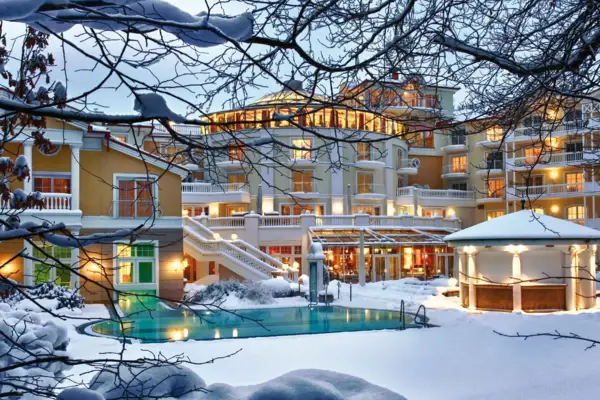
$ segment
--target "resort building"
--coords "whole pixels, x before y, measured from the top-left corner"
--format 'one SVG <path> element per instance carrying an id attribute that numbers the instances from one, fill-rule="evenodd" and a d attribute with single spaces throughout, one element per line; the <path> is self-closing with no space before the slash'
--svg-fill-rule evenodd
<path id="1" fill-rule="evenodd" d="M 181 181 L 190 174 L 187 170 L 112 138 L 105 128 L 84 124 L 47 119 L 43 135 L 51 143 L 36 145 L 32 136 L 34 129 L 26 129 L 4 146 L 4 154 L 13 159 L 22 154 L 28 158 L 31 178 L 10 183 L 13 193 L 22 188 L 26 193 L 41 192 L 41 201 L 37 208 L 18 209 L 13 202 L 3 203 L 1 211 L 4 217 L 18 216 L 21 222 L 48 223 L 63 223 L 73 235 L 87 235 L 112 232 L 122 229 L 137 229 L 134 243 L 128 239 L 105 244 L 94 244 L 81 249 L 52 246 L 48 243 L 34 242 L 35 246 L 24 240 L 10 240 L 0 243 L 0 259 L 3 275 L 30 285 L 50 281 L 65 286 L 79 288 L 87 302 L 106 302 L 111 300 L 112 287 L 129 292 L 152 292 L 167 298 L 180 299 L 183 288 L 181 263 L 183 254 L 182 233 L 181 196 L 171 194 L 181 192 Z M 73 267 L 77 273 L 58 267 L 53 258 Z M 14 257 L 24 247 L 26 254 L 34 258 Z"/>

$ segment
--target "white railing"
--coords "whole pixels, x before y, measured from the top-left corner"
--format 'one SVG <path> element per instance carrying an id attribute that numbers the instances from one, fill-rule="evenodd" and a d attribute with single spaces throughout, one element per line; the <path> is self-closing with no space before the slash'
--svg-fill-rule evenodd
<path id="1" fill-rule="evenodd" d="M 228 228 L 233 227 L 243 227 L 245 224 L 245 219 L 242 217 L 217 217 L 215 218 L 210 218 L 207 220 L 208 224 L 208 227 Z"/>
<path id="2" fill-rule="evenodd" d="M 319 190 L 317 182 L 292 182 L 291 193 L 319 193 Z"/>
<path id="3" fill-rule="evenodd" d="M 517 157 L 513 159 L 514 166 L 518 167 L 538 165 L 548 165 L 566 163 L 576 163 L 584 160 L 584 152 L 581 151 L 579 152 L 551 153 L 545 154 L 539 155 L 541 156 L 534 155 L 522 157 Z"/>
<path id="4" fill-rule="evenodd" d="M 354 226 L 354 215 L 329 215 L 327 216 L 317 216 L 316 221 L 317 226 Z"/>
<path id="5" fill-rule="evenodd" d="M 504 134 L 503 130 L 496 130 L 492 128 L 490 128 L 485 131 L 487 132 L 483 132 L 479 135 L 481 136 L 481 141 L 490 142 L 500 142 L 503 138 Z"/>
<path id="6" fill-rule="evenodd" d="M 366 161 L 384 161 L 384 157 L 382 153 L 380 153 L 375 150 L 373 150 L 369 151 L 359 152 L 355 153 L 355 162 Z"/>
<path id="7" fill-rule="evenodd" d="M 238 183 L 231 183 L 215 184 L 204 182 L 195 182 L 191 183 L 182 183 L 182 193 L 214 193 L 237 192 L 248 192 L 248 187 L 246 184 Z"/>
<path id="8" fill-rule="evenodd" d="M 423 198 L 452 199 L 475 200 L 475 191 L 467 191 L 448 189 L 427 189 L 415 187 L 409 186 L 411 187 L 403 187 L 397 189 L 397 196 L 400 197 L 413 196 L 413 193 L 416 193 L 418 197 Z"/>
<path id="9" fill-rule="evenodd" d="M 563 131 L 570 131 L 575 130 L 586 129 L 589 124 L 589 120 L 577 120 L 573 121 L 569 121 L 558 123 L 548 122 L 538 126 L 528 127 L 522 127 L 514 129 L 514 137 L 532 137 L 534 138 L 540 136 L 544 137 L 551 132 L 555 133 Z"/>
<path id="10" fill-rule="evenodd" d="M 209 239 L 214 233 L 200 223 L 186 216 L 183 220 L 187 235 L 185 240 L 190 240 L 201 250 L 208 252 L 216 253 L 221 252 L 249 266 L 258 271 L 268 275 L 277 274 L 281 274 L 283 265 L 282 263 L 251 245 L 242 240 L 229 241 L 222 239 Z"/>
<path id="11" fill-rule="evenodd" d="M 261 216 L 259 222 L 259 226 L 271 227 L 275 226 L 279 227 L 280 226 L 295 226 L 300 225 L 300 217 L 296 216 Z"/>
<path id="12" fill-rule="evenodd" d="M 382 184 L 364 183 L 360 183 L 356 185 L 356 194 L 384 194 L 385 192 L 385 186 Z"/>
<path id="13" fill-rule="evenodd" d="M 44 204 L 46 209 L 53 210 L 71 210 L 71 202 L 72 194 L 54 193 L 41 193 Z"/>
<path id="14" fill-rule="evenodd" d="M 411 159 L 403 158 L 397 160 L 397 169 L 410 168 L 416 168 L 416 169 L 420 168 L 420 160 L 418 159 Z"/>
<path id="15" fill-rule="evenodd" d="M 584 182 L 568 184 L 554 184 L 535 186 L 527 186 L 515 187 L 515 195 L 518 197 L 537 197 L 545 195 L 562 194 L 576 193 L 580 193 L 584 192 Z"/>
<path id="16" fill-rule="evenodd" d="M 442 173 L 443 175 L 447 174 L 451 174 L 466 173 L 468 172 L 466 163 L 462 164 L 458 164 L 448 165 L 443 166 Z"/>
<path id="17" fill-rule="evenodd" d="M 467 144 L 467 136 L 462 134 L 458 135 L 451 135 L 453 134 L 446 136 L 446 142 L 445 146 L 455 146 L 459 145 L 466 146 Z"/>

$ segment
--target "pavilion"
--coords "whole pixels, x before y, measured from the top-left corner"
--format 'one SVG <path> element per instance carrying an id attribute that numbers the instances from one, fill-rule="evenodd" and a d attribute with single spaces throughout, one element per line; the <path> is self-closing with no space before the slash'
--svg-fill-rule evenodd
<path id="1" fill-rule="evenodd" d="M 460 296 L 462 305 L 471 309 L 514 311 L 543 311 L 588 309 L 596 305 L 596 255 L 597 245 L 600 241 L 600 231 L 564 220 L 526 210 L 517 211 L 448 235 L 443 239 L 454 248 L 460 277 Z"/>

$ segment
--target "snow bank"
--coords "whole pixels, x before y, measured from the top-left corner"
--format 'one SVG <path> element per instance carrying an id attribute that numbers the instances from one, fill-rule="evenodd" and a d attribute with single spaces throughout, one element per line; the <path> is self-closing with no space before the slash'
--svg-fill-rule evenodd
<path id="1" fill-rule="evenodd" d="M 77 291 L 57 285 L 53 282 L 46 282 L 34 287 L 24 289 L 24 293 L 16 291 L 4 299 L 0 299 L 0 301 L 10 305 L 15 309 L 27 311 L 34 311 L 38 312 L 47 310 L 51 311 L 65 308 L 71 310 L 84 308 L 84 299 Z"/>
<path id="2" fill-rule="evenodd" d="M 185 299 L 189 302 L 199 304 L 220 304 L 229 298 L 234 297 L 240 300 L 247 302 L 258 304 L 268 304 L 273 302 L 273 294 L 268 288 L 260 283 L 253 283 L 243 284 L 233 279 L 228 281 L 221 281 L 213 283 L 199 290 L 193 290 L 187 293 Z"/>
<path id="3" fill-rule="evenodd" d="M 68 341 L 67 328 L 50 320 L 42 322 L 42 314 L 30 313 L 18 310 L 12 310 L 8 304 L 0 303 L 0 366 L 5 370 L 0 375 L 0 394 L 10 390 L 13 386 L 6 386 L 7 382 L 24 387 L 37 389 L 44 388 L 53 389 L 63 376 L 63 372 L 72 367 L 60 361 L 52 361 L 44 362 L 43 358 L 67 357 L 66 348 Z M 38 360 L 38 362 L 27 364 L 27 361 Z M 10 367 L 20 363 L 20 367 Z"/>
<path id="4" fill-rule="evenodd" d="M 225 384 L 214 384 L 206 387 L 204 380 L 186 367 L 165 366 L 157 367 L 149 365 L 143 368 L 122 368 L 101 372 L 93 379 L 89 390 L 82 389 L 62 392 L 59 400 L 92 400 L 132 398 L 166 398 L 208 400 L 298 400 L 302 399 L 335 400 L 406 400 L 406 398 L 389 390 L 372 384 L 355 376 L 323 370 L 310 369 L 293 371 L 261 384 L 249 386 L 232 386 Z M 155 387 L 150 382 L 156 383 Z"/>

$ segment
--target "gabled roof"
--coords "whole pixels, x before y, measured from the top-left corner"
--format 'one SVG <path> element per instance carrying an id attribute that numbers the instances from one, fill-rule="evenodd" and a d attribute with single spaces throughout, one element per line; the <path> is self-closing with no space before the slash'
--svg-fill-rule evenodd
<path id="1" fill-rule="evenodd" d="M 600 243 L 600 231 L 565 220 L 546 215 L 538 214 L 528 210 L 523 210 L 492 219 L 446 236 L 444 240 L 453 244 L 467 245 L 534 244 L 566 244 L 589 243 Z"/>
<path id="2" fill-rule="evenodd" d="M 142 149 L 119 141 L 111 137 L 108 139 L 108 147 L 122 153 L 146 162 L 146 163 L 176 174 L 179 175 L 182 179 L 186 177 L 190 174 L 189 170 L 174 163 L 171 163 Z"/>

